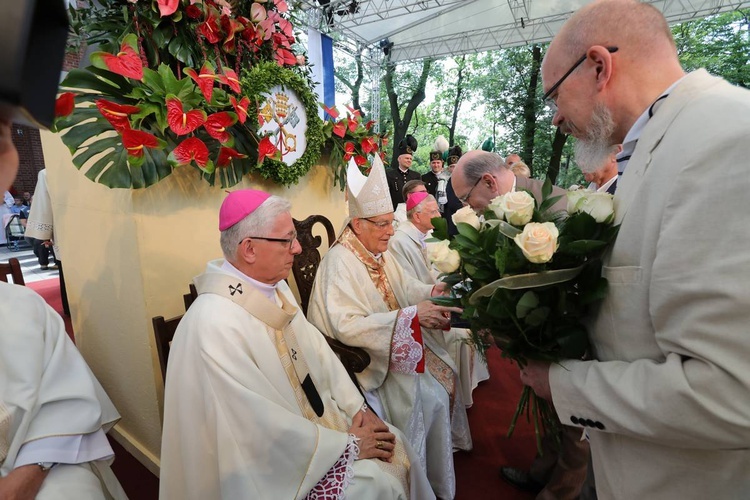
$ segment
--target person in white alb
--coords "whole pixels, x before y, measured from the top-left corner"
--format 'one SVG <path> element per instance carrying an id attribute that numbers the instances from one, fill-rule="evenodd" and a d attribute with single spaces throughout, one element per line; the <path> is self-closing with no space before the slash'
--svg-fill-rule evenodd
<path id="1" fill-rule="evenodd" d="M 230 193 L 222 204 L 219 217 L 220 240 L 225 259 L 209 262 L 206 272 L 194 279 L 199 295 L 180 322 L 172 344 L 166 380 L 160 483 L 160 499 L 339 499 L 434 499 L 418 459 L 396 429 L 391 429 L 372 412 L 320 332 L 305 319 L 284 279 L 288 276 L 295 255 L 301 251 L 287 201 L 259 190 L 241 190 Z"/>

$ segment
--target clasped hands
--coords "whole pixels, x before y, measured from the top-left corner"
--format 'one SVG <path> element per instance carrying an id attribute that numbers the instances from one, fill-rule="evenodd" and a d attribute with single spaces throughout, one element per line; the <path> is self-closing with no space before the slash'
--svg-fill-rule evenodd
<path id="1" fill-rule="evenodd" d="M 357 412 L 352 419 L 352 425 L 347 432 L 356 436 L 359 440 L 358 446 L 360 451 L 357 459 L 362 459 L 377 458 L 386 462 L 391 462 L 393 451 L 395 447 L 396 436 L 390 432 L 388 426 L 369 408 L 366 410 Z"/>
<path id="2" fill-rule="evenodd" d="M 549 377 L 550 363 L 532 360 L 528 360 L 526 365 L 520 369 L 520 377 L 523 384 L 532 388 L 535 394 L 539 397 L 552 402 L 551 390 L 549 382 Z"/>

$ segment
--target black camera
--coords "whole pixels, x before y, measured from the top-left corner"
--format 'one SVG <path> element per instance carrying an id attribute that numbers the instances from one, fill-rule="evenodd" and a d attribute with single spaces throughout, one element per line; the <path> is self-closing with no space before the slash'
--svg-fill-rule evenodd
<path id="1" fill-rule="evenodd" d="M 62 71 L 68 33 L 68 19 L 65 0 L 0 0 L 2 4 L 0 11 L 0 92 L 0 119 L 37 127 L 48 128 L 53 123 L 56 97 Z"/>

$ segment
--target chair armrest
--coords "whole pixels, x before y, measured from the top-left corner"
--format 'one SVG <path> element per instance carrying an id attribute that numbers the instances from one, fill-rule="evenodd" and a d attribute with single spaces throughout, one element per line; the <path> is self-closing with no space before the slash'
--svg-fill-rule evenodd
<path id="1" fill-rule="evenodd" d="M 327 336 L 325 336 L 326 340 L 333 351 L 338 355 L 341 360 L 343 365 L 350 371 L 356 373 L 361 373 L 370 364 L 370 356 L 366 351 L 360 348 L 349 346 L 337 340 Z"/>

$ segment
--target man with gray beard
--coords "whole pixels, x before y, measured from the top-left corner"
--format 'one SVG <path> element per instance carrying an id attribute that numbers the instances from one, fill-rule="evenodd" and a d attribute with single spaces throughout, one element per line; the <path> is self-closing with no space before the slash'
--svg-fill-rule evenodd
<path id="1" fill-rule="evenodd" d="M 522 381 L 551 402 L 561 420 L 588 430 L 599 497 L 609 499 L 746 498 L 750 489 L 750 340 L 750 286 L 746 283 L 750 272 L 750 226 L 745 217 L 750 181 L 746 168 L 750 150 L 750 92 L 700 70 L 686 74 L 680 65 L 675 44 L 664 16 L 651 5 L 633 0 L 597 0 L 580 9 L 566 22 L 549 47 L 541 68 L 545 95 L 554 111 L 553 123 L 579 139 L 582 157 L 621 143 L 620 169 L 624 171 L 615 196 L 615 222 L 621 229 L 603 263 L 602 275 L 609 280 L 608 294 L 590 321 L 592 361 L 566 360 L 554 365 L 531 361 L 521 372 Z M 732 179 L 717 190 L 705 188 L 715 178 Z"/>

